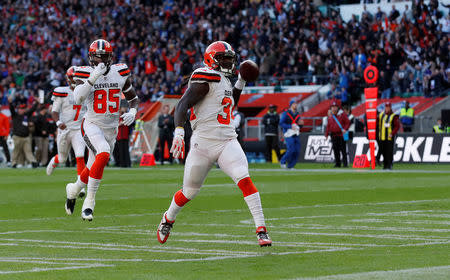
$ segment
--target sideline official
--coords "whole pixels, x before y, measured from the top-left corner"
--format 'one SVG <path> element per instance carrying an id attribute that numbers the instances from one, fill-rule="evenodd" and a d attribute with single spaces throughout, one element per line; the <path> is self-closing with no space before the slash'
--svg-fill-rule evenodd
<path id="1" fill-rule="evenodd" d="M 337 102 L 333 102 L 331 106 L 331 116 L 328 117 L 327 127 L 325 132 L 325 136 L 328 140 L 328 136 L 331 136 L 332 146 L 334 154 L 335 160 L 335 167 L 341 167 L 341 156 L 342 154 L 343 167 L 348 167 L 348 163 L 346 149 L 346 143 L 343 135 L 347 133 L 348 138 L 348 131 L 350 123 L 346 114 L 345 113 L 338 115 L 338 106 Z"/>
<path id="2" fill-rule="evenodd" d="M 172 144 L 173 137 L 173 133 L 175 128 L 174 123 L 174 119 L 169 113 L 170 108 L 169 105 L 164 105 L 162 109 L 162 113 L 159 117 L 158 122 L 159 131 L 160 153 L 160 157 L 161 165 L 163 165 L 164 161 L 164 153 L 165 143 L 167 143 L 169 150 Z M 169 153 L 169 160 L 171 164 L 173 159 L 172 157 L 172 153 Z"/>
<path id="3" fill-rule="evenodd" d="M 300 132 L 300 128 L 303 124 L 303 120 L 300 120 L 300 116 L 297 110 L 297 103 L 294 101 L 290 101 L 289 105 L 289 109 L 283 113 L 280 119 L 280 125 L 283 130 L 287 148 L 286 152 L 281 159 L 280 162 L 281 167 L 291 169 L 293 169 L 297 162 L 300 152 L 300 138 L 299 136 Z"/>
<path id="4" fill-rule="evenodd" d="M 382 153 L 383 157 L 383 169 L 393 169 L 393 153 L 395 140 L 395 136 L 396 136 L 400 127 L 400 124 L 398 115 L 394 114 L 391 107 L 391 103 L 387 102 L 385 105 L 385 111 L 379 114 L 377 121 L 377 132 Z"/>
<path id="5" fill-rule="evenodd" d="M 279 162 L 281 158 L 280 154 L 279 141 L 278 129 L 279 131 L 279 124 L 280 118 L 276 110 L 278 106 L 271 104 L 269 107 L 269 111 L 264 115 L 262 121 L 264 126 L 265 134 L 266 158 L 266 162 L 272 162 L 272 148 L 276 153 L 277 159 Z"/>
<path id="6" fill-rule="evenodd" d="M 410 104 L 407 100 L 405 103 L 405 107 L 402 108 L 400 113 L 400 117 L 399 118 L 401 123 L 403 127 L 403 131 L 406 132 L 411 132 L 414 124 L 414 109 L 410 107 Z"/>

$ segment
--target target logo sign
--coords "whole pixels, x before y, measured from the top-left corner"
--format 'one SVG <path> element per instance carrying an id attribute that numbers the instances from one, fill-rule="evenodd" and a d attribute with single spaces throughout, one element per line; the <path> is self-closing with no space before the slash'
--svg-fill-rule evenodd
<path id="1" fill-rule="evenodd" d="M 371 84 L 376 82 L 378 78 L 378 71 L 376 67 L 372 66 L 368 66 L 364 71 L 364 78 L 366 82 L 366 83 Z"/>

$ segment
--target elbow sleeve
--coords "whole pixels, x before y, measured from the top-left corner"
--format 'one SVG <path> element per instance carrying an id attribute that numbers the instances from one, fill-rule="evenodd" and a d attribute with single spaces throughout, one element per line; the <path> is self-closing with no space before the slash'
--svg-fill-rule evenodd
<path id="1" fill-rule="evenodd" d="M 75 87 L 74 92 L 74 100 L 76 104 L 81 104 L 86 98 L 90 91 L 92 87 L 88 82 L 86 82 L 84 83 L 79 85 Z"/>

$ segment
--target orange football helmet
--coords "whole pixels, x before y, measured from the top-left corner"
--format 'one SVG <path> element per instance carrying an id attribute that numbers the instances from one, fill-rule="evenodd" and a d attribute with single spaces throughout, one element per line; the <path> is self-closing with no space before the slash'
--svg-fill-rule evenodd
<path id="1" fill-rule="evenodd" d="M 66 78 L 67 82 L 70 87 L 75 87 L 76 85 L 75 81 L 74 80 L 74 66 L 71 66 L 66 72 Z"/>
<path id="2" fill-rule="evenodd" d="M 103 39 L 98 39 L 91 43 L 91 44 L 89 48 L 89 61 L 91 65 L 91 66 L 95 66 L 99 63 L 103 62 L 106 66 L 110 66 L 112 61 L 113 53 L 111 44 L 107 41 Z"/>
<path id="3" fill-rule="evenodd" d="M 231 45 L 224 41 L 216 41 L 209 45 L 205 51 L 204 56 L 204 64 L 209 67 L 215 70 L 222 72 L 226 75 L 230 76 L 235 74 L 235 70 L 237 65 L 237 58 L 235 53 Z"/>

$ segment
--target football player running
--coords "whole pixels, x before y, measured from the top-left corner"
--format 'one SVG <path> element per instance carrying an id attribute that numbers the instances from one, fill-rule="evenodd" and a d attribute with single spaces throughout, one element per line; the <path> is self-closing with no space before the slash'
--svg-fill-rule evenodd
<path id="1" fill-rule="evenodd" d="M 75 104 L 86 103 L 87 111 L 81 125 L 81 133 L 86 144 L 89 149 L 88 163 L 75 183 L 69 183 L 66 187 L 67 198 L 65 208 L 68 215 L 73 213 L 77 195 L 80 190 L 87 185 L 87 194 L 83 204 L 81 216 L 83 220 L 92 221 L 95 204 L 95 196 L 102 178 L 104 169 L 108 162 L 117 136 L 119 121 L 128 126 L 134 122 L 139 102 L 132 84 L 130 71 L 126 64 L 112 64 L 113 51 L 110 43 L 103 39 L 99 39 L 90 44 L 89 51 L 89 58 L 90 66 L 75 67 L 74 77 L 76 82 L 74 93 Z M 119 107 L 122 92 L 130 106 L 129 112 L 119 115 Z"/>
<path id="2" fill-rule="evenodd" d="M 57 87 L 53 90 L 53 94 L 52 98 L 53 102 L 52 111 L 52 117 L 58 127 L 57 140 L 57 144 L 58 154 L 51 159 L 47 166 L 46 173 L 50 176 L 59 163 L 65 163 L 71 146 L 73 149 L 75 154 L 77 165 L 77 173 L 78 178 L 85 166 L 84 156 L 85 146 L 80 130 L 81 121 L 83 118 L 86 111 L 86 106 L 82 105 L 76 105 L 74 102 L 74 96 L 73 91 L 75 87 L 74 74 L 74 67 L 72 66 L 66 71 L 66 79 L 69 86 Z M 82 197 L 86 194 L 84 188 L 80 191 L 79 196 Z"/>
<path id="3" fill-rule="evenodd" d="M 238 102 L 246 81 L 239 76 L 233 88 L 229 78 L 236 72 L 236 56 L 234 50 L 227 42 L 217 41 L 208 46 L 204 55 L 204 61 L 205 67 L 197 69 L 191 75 L 187 90 L 177 105 L 175 112 L 175 133 L 171 150 L 175 158 L 184 158 L 184 132 L 183 125 L 186 120 L 186 112 L 191 108 L 190 120 L 193 132 L 190 142 L 190 151 L 186 159 L 182 189 L 175 193 L 169 208 L 163 215 L 162 219 L 157 229 L 157 238 L 160 243 L 165 243 L 169 236 L 177 214 L 183 206 L 197 195 L 209 171 L 216 161 L 222 170 L 231 177 L 243 193 L 244 198 L 253 217 L 256 229 L 259 246 L 271 246 L 272 242 L 267 233 L 259 192 L 249 176 L 247 159 L 238 141 L 231 115 L 232 109 Z"/>

